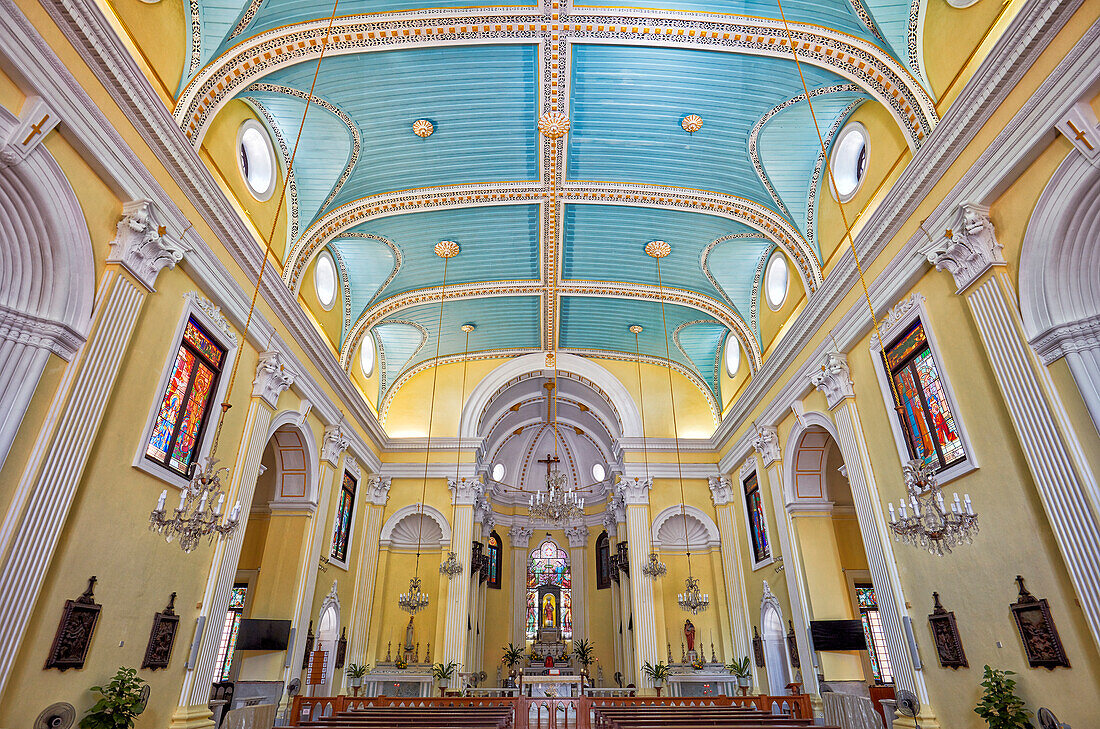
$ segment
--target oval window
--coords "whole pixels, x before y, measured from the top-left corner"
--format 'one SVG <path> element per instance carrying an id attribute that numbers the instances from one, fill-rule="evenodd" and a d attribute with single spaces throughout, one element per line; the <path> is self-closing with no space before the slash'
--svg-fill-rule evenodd
<path id="1" fill-rule="evenodd" d="M 731 333 L 727 335 L 725 347 L 725 363 L 727 375 L 731 378 L 735 376 L 740 367 L 741 355 L 741 347 L 736 337 Z"/>
<path id="2" fill-rule="evenodd" d="M 373 375 L 376 355 L 375 351 L 375 347 L 372 336 L 369 333 L 363 337 L 360 349 L 360 364 L 363 376 L 369 378 Z"/>
<path id="3" fill-rule="evenodd" d="M 270 198 L 274 191 L 276 180 L 276 161 L 274 149 L 268 132 L 257 120 L 249 119 L 240 125 L 237 141 L 239 170 L 250 192 L 257 200 L 264 201 Z"/>
<path id="4" fill-rule="evenodd" d="M 865 175 L 868 159 L 868 136 L 865 128 L 859 122 L 851 122 L 842 129 L 835 143 L 831 158 L 832 180 L 834 196 L 842 202 L 846 202 L 853 198 L 860 187 Z"/>
<path id="5" fill-rule="evenodd" d="M 314 282 L 316 294 L 324 310 L 331 310 L 337 298 L 337 278 L 336 266 L 331 254 L 327 251 L 323 251 L 318 255 L 314 273 Z"/>
<path id="6" fill-rule="evenodd" d="M 502 481 L 505 476 L 506 472 L 504 464 L 500 463 L 496 463 L 492 469 L 491 475 L 493 480 L 498 482 Z"/>
<path id="7" fill-rule="evenodd" d="M 594 481 L 598 482 L 602 482 L 606 476 L 606 472 L 604 466 L 599 463 L 595 463 L 592 468 L 592 474 Z"/>
<path id="8" fill-rule="evenodd" d="M 775 312 L 781 308 L 785 300 L 788 290 L 789 278 L 787 261 L 784 255 L 778 250 L 771 255 L 766 267 L 764 284 L 765 290 L 765 297 L 770 308 Z"/>

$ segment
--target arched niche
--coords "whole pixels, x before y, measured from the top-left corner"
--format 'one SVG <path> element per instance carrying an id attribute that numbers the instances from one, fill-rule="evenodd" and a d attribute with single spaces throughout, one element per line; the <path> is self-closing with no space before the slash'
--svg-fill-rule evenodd
<path id="1" fill-rule="evenodd" d="M 712 519 L 699 508 L 691 505 L 674 504 L 660 512 L 653 520 L 652 533 L 652 544 L 654 549 L 664 552 L 685 552 L 685 545 L 693 551 L 704 551 L 718 547 L 720 541 L 718 528 Z"/>
<path id="2" fill-rule="evenodd" d="M 1064 357 L 1096 428 L 1100 432 L 1100 168 L 1094 166 L 1075 149 L 1060 165 L 1040 196 L 1025 233 L 1021 251 L 1019 278 L 1021 315 L 1026 336 L 1041 359 L 1047 366 Z"/>
<path id="3" fill-rule="evenodd" d="M 792 670 L 788 654 L 782 607 L 777 597 L 773 594 L 767 581 L 764 580 L 760 612 L 760 628 L 764 646 L 766 674 L 768 678 L 770 695 L 786 695 L 788 691 L 786 685 L 791 682 Z"/>
<path id="4" fill-rule="evenodd" d="M 787 440 L 789 444 L 785 449 L 783 470 L 784 478 L 784 503 L 789 508 L 821 508 L 830 505 L 828 482 L 832 479 L 826 467 L 837 458 L 830 458 L 831 452 L 837 450 L 838 437 L 834 423 L 824 413 L 808 412 L 800 415 L 800 420 L 793 428 Z"/>
<path id="5" fill-rule="evenodd" d="M 299 412 L 287 411 L 274 416 L 271 427 L 268 447 L 274 470 L 270 501 L 274 504 L 304 504 L 316 505 L 318 501 L 317 475 L 319 459 L 316 442 L 310 427 Z"/>
<path id="6" fill-rule="evenodd" d="M 91 240 L 81 207 L 69 182 L 44 145 L 39 144 L 22 159 L 9 163 L 0 161 L 0 467 L 4 462 L 51 353 L 70 361 L 87 338 L 90 329 L 95 283 L 95 269 Z M 19 119 L 0 106 L 0 139 L 7 139 L 19 124 Z"/>
<path id="7" fill-rule="evenodd" d="M 421 549 L 444 549 L 450 547 L 452 536 L 450 524 L 442 512 L 432 506 L 424 504 L 409 504 L 395 511 L 385 523 L 381 531 L 381 546 L 396 551 L 411 551 L 417 549 L 418 543 Z"/>

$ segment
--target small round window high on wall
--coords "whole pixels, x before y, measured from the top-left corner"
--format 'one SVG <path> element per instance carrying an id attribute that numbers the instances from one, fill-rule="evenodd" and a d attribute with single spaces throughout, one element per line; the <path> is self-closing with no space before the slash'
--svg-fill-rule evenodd
<path id="1" fill-rule="evenodd" d="M 741 347 L 736 337 L 730 332 L 726 339 L 724 356 L 726 372 L 729 377 L 734 377 L 740 368 L 741 354 Z"/>
<path id="2" fill-rule="evenodd" d="M 360 364 L 362 373 L 364 377 L 369 378 L 373 375 L 375 364 L 376 355 L 374 342 L 372 336 L 368 333 L 363 337 L 360 349 Z"/>
<path id="3" fill-rule="evenodd" d="M 602 463 L 595 463 L 592 468 L 592 476 L 595 482 L 601 482 L 605 479 L 606 475 L 606 471 Z"/>
<path id="4" fill-rule="evenodd" d="M 237 139 L 238 163 L 240 172 L 251 194 L 259 201 L 267 201 L 273 193 L 276 185 L 276 161 L 275 152 L 268 132 L 257 120 L 249 119 L 240 126 Z"/>
<path id="5" fill-rule="evenodd" d="M 787 296 L 789 285 L 789 274 L 788 265 L 785 257 L 781 251 L 777 250 L 772 253 L 765 270 L 764 280 L 765 298 L 771 310 L 778 311 L 784 303 Z"/>
<path id="6" fill-rule="evenodd" d="M 491 476 L 494 481 L 501 482 L 505 476 L 506 472 L 506 469 L 503 463 L 496 463 L 492 469 Z"/>
<path id="7" fill-rule="evenodd" d="M 841 131 L 834 145 L 831 156 L 832 188 L 834 196 L 841 202 L 847 202 L 853 198 L 863 182 L 868 162 L 868 134 L 864 126 L 858 122 L 850 122 Z"/>
<path id="8" fill-rule="evenodd" d="M 336 266 L 332 256 L 328 251 L 322 251 L 317 258 L 314 273 L 314 281 L 315 291 L 319 301 L 325 310 L 331 310 L 337 298 L 337 284 L 338 280 Z"/>

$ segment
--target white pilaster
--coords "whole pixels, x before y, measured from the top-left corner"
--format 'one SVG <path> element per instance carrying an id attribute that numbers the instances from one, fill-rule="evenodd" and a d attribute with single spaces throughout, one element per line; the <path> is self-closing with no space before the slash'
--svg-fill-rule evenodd
<path id="1" fill-rule="evenodd" d="M 653 688 L 640 669 L 646 662 L 657 663 L 658 657 L 652 583 L 643 577 L 642 571 L 652 550 L 650 541 L 651 523 L 648 506 L 652 480 L 648 478 L 628 477 L 620 481 L 620 490 L 626 506 L 626 524 L 633 624 L 634 681 L 639 688 Z"/>
<path id="2" fill-rule="evenodd" d="M 351 633 L 348 662 L 364 665 L 368 662 L 367 653 L 370 635 L 372 610 L 376 585 L 381 583 L 378 578 L 379 544 L 384 509 L 389 497 L 391 479 L 387 476 L 372 476 L 367 480 L 364 498 L 365 516 L 360 536 L 361 544 L 354 585 L 351 624 Z M 329 429 L 326 429 L 326 442 L 329 438 Z M 345 694 L 347 689 L 345 675 L 344 680 Z"/>
<path id="3" fill-rule="evenodd" d="M 587 526 L 580 524 L 566 527 L 565 532 L 569 544 L 570 564 L 572 583 L 573 629 L 574 640 L 589 637 L 589 623 L 586 599 L 588 586 L 587 581 L 587 545 L 590 532 Z"/>
<path id="4" fill-rule="evenodd" d="M 467 621 L 469 613 L 471 561 L 471 547 L 473 536 L 473 506 L 481 492 L 481 484 L 477 480 L 464 477 L 458 478 L 448 477 L 448 485 L 452 492 L 453 512 L 451 549 L 456 552 L 457 558 L 463 569 L 463 574 L 452 582 L 448 591 L 445 623 L 444 646 L 441 660 L 445 664 L 452 662 L 460 665 L 461 670 L 465 670 L 466 646 L 468 630 Z"/>
<path id="5" fill-rule="evenodd" d="M 744 565 L 737 531 L 734 504 L 740 503 L 730 478 L 726 476 L 713 476 L 708 479 L 714 505 L 717 513 L 724 584 L 731 624 L 732 647 L 735 659 L 745 656 L 751 657 L 751 631 L 745 585 Z M 757 687 L 755 661 L 749 661 L 753 668 L 754 682 Z"/>
<path id="6" fill-rule="evenodd" d="M 512 548 L 512 642 L 521 648 L 525 645 L 526 595 L 527 554 L 533 530 L 530 525 L 514 525 L 509 530 L 509 536 Z"/>

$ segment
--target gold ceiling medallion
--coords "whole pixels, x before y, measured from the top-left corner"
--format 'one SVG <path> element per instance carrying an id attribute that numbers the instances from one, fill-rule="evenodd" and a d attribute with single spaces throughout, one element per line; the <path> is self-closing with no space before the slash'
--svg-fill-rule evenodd
<path id="1" fill-rule="evenodd" d="M 446 259 L 452 258 L 458 255 L 459 251 L 459 246 L 455 241 L 443 240 L 436 244 L 434 251 L 437 256 Z"/>
<path id="2" fill-rule="evenodd" d="M 645 248 L 645 252 L 652 257 L 659 259 L 665 257 L 671 253 L 671 247 L 667 242 L 660 240 L 654 240 L 646 244 Z"/>
<path id="3" fill-rule="evenodd" d="M 434 131 L 434 126 L 428 119 L 419 119 L 414 121 L 412 126 L 414 134 L 422 138 L 426 138 L 432 135 Z"/>
<path id="4" fill-rule="evenodd" d="M 699 131 L 703 125 L 703 120 L 698 114 L 690 114 L 681 119 L 681 127 L 690 134 Z"/>
<path id="5" fill-rule="evenodd" d="M 635 324 L 629 327 L 629 331 L 634 334 L 640 334 L 643 330 L 643 326 Z"/>
<path id="6" fill-rule="evenodd" d="M 567 115 L 558 111 L 548 111 L 541 115 L 538 122 L 539 131 L 550 139 L 557 139 L 565 135 L 570 130 L 570 121 Z"/>
<path id="7" fill-rule="evenodd" d="M 461 330 L 467 334 L 473 331 L 476 327 L 476 325 L 472 323 L 466 323 L 461 326 Z"/>

